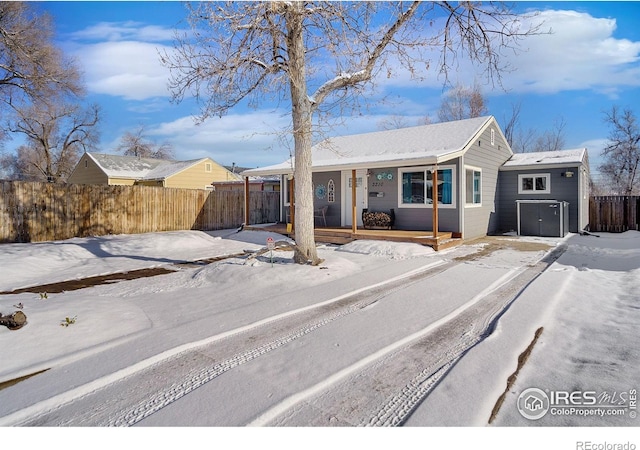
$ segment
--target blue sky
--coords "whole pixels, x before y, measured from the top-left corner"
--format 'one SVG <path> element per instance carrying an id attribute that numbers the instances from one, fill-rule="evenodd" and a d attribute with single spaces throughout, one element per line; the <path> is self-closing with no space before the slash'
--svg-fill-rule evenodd
<path id="1" fill-rule="evenodd" d="M 171 103 L 167 87 L 168 71 L 159 64 L 158 51 L 172 48 L 174 29 L 185 28 L 186 8 L 179 2 L 75 2 L 43 2 L 34 4 L 54 17 L 58 44 L 69 54 L 75 57 L 83 70 L 89 94 L 87 101 L 99 103 L 103 109 L 101 153 L 113 153 L 122 134 L 144 124 L 149 137 L 159 142 L 168 141 L 174 145 L 176 159 L 189 159 L 209 156 L 222 164 L 256 167 L 280 162 L 289 157 L 289 150 L 277 136 L 277 131 L 287 126 L 290 120 L 285 105 L 277 106 L 265 104 L 258 109 L 239 107 L 223 118 L 209 120 L 199 126 L 195 126 L 192 116 L 198 113 L 198 106 L 190 99 L 178 104 Z M 545 130 L 553 127 L 554 121 L 562 118 L 565 123 L 566 148 L 588 147 L 594 171 L 609 131 L 602 114 L 614 105 L 630 107 L 640 114 L 640 76 L 640 2 L 515 2 L 515 12 L 540 11 L 539 19 L 554 33 L 526 38 L 518 55 L 506 55 L 514 71 L 503 75 L 504 89 L 481 84 L 488 103 L 489 112 L 503 125 L 514 103 L 521 102 L 521 128 Z M 423 83 L 410 82 L 404 77 L 384 81 L 380 88 L 393 102 L 376 105 L 352 117 L 346 117 L 343 124 L 335 127 L 330 134 L 349 134 L 379 130 L 379 122 L 390 116 L 405 116 L 405 123 L 413 125 L 426 115 L 436 118 L 443 91 L 442 80 L 437 78 L 435 73 Z M 471 67 L 456 73 L 454 81 L 470 85 L 478 78 Z"/>

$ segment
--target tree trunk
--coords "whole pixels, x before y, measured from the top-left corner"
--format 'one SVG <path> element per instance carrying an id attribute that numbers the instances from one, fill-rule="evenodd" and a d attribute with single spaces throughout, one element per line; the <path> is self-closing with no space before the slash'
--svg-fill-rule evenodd
<path id="1" fill-rule="evenodd" d="M 319 264 L 320 260 L 317 255 L 314 234 L 313 196 L 312 167 L 312 106 L 307 91 L 305 55 L 305 49 L 303 37 L 303 11 L 304 5 L 300 2 L 294 2 L 287 8 L 287 37 L 288 63 L 292 108 L 295 165 L 294 169 L 295 189 L 295 212 L 294 221 L 296 246 L 302 251 L 294 256 L 295 262 L 302 264 L 310 262 L 315 265 Z"/>

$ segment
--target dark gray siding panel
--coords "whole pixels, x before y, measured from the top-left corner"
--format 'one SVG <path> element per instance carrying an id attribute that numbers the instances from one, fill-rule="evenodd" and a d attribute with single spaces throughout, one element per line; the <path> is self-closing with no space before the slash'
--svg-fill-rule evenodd
<path id="1" fill-rule="evenodd" d="M 388 211 L 393 208 L 397 214 L 398 206 L 397 207 L 398 192 L 398 172 L 397 168 L 386 168 L 382 169 L 376 169 L 370 170 L 367 178 L 368 184 L 367 186 L 369 195 L 368 200 L 368 209 L 371 211 Z M 392 178 L 390 181 L 386 175 L 391 174 Z M 380 174 L 381 179 L 377 179 Z"/>
<path id="2" fill-rule="evenodd" d="M 565 201 L 569 203 L 569 232 L 578 232 L 579 179 L 578 175 L 579 167 L 569 169 L 565 168 L 559 169 L 539 169 L 516 171 L 501 171 L 500 176 L 500 191 L 499 210 L 500 232 L 517 231 L 517 211 L 516 200 L 552 200 Z M 518 194 L 518 174 L 535 174 L 537 173 L 549 173 L 551 177 L 551 188 L 549 194 Z M 573 177 L 567 178 L 561 175 L 568 170 L 574 171 Z"/>
<path id="3" fill-rule="evenodd" d="M 313 174 L 314 194 L 314 209 L 319 209 L 324 206 L 328 206 L 326 218 L 327 226 L 330 227 L 341 227 L 341 173 L 337 171 L 335 172 L 321 172 Z M 333 180 L 335 191 L 335 197 L 333 202 L 329 202 L 328 192 L 329 180 Z M 322 184 L 325 188 L 325 194 L 323 198 L 319 198 L 316 194 L 316 187 Z M 325 226 L 322 222 L 317 219 L 316 218 L 315 223 L 316 226 Z"/>
<path id="4" fill-rule="evenodd" d="M 433 231 L 433 210 L 430 208 L 421 208 L 411 209 L 403 208 L 396 210 L 396 224 L 395 228 L 406 230 L 419 230 Z M 457 209 L 445 209 L 439 208 L 438 215 L 439 230 L 443 231 L 460 232 Z"/>

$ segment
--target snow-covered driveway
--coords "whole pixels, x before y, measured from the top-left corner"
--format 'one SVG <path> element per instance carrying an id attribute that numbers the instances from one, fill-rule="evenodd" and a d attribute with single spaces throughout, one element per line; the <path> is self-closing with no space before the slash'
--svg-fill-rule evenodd
<path id="1" fill-rule="evenodd" d="M 519 392 L 533 385 L 561 389 L 628 389 L 639 385 L 636 337 L 640 259 L 640 233 L 527 241 L 499 238 L 438 253 L 417 245 L 361 241 L 344 246 L 320 248 L 324 263 L 318 267 L 293 265 L 288 253 L 276 252 L 251 262 L 235 257 L 209 264 L 183 262 L 262 248 L 269 232 L 226 233 L 222 239 L 197 232 L 177 232 L 2 247 L 0 288 L 7 290 L 34 284 L 146 267 L 171 267 L 175 273 L 47 295 L 24 294 L 0 295 L 0 311 L 5 313 L 21 306 L 30 323 L 16 332 L 0 328 L 2 349 L 16 349 L 0 368 L 0 425 L 121 425 L 152 426 L 197 425 L 221 426 L 486 425 L 491 411 L 537 326 L 545 332 L 497 416 L 496 425 L 587 424 L 631 425 L 629 418 L 592 419 L 547 417 L 538 423 L 520 416 L 515 406 Z M 42 371 L 46 371 L 11 386 L 2 386 L 2 382 Z M 60 327 L 63 317 L 76 317 L 75 323 Z"/>
<path id="2" fill-rule="evenodd" d="M 528 267 L 538 261 L 544 252 L 496 252 L 492 258 L 454 260 L 474 249 L 436 254 L 421 248 L 409 257 L 397 258 L 398 245 L 392 249 L 397 259 L 377 259 L 357 252 L 384 254 L 385 244 L 356 244 L 337 250 L 333 248 L 323 250 L 327 265 L 317 268 L 298 268 L 285 263 L 272 266 L 267 258 L 258 263 L 254 287 L 243 282 L 249 268 L 237 259 L 200 267 L 186 268 L 177 273 L 158 278 L 154 284 L 144 279 L 93 288 L 91 294 L 108 303 L 125 300 L 143 310 L 151 326 L 64 366 L 68 377 L 56 377 L 56 368 L 20 384 L 46 384 L 48 399 L 32 395 L 9 398 L 12 409 L 2 420 L 6 423 L 38 425 L 393 425 L 401 424 L 453 362 L 484 335 L 495 317 L 546 264 Z M 286 275 L 299 270 L 316 272 L 313 279 L 291 278 Z M 232 300 L 224 293 L 235 289 L 237 295 Z M 86 367 L 101 368 L 87 372 Z"/>

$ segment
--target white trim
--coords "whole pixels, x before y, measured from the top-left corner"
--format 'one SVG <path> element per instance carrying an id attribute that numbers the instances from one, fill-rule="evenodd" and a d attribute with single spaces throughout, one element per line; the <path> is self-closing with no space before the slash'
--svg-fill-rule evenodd
<path id="1" fill-rule="evenodd" d="M 482 207 L 483 203 L 483 172 L 482 168 L 473 166 L 465 165 L 464 168 L 464 173 L 465 181 L 464 186 L 463 201 L 466 208 L 478 208 Z M 468 203 L 466 197 L 467 193 L 466 176 L 467 171 L 480 172 L 480 186 L 479 190 L 480 202 L 478 203 L 472 202 L 474 203 Z M 472 181 L 473 183 L 473 176 Z"/>
<path id="2" fill-rule="evenodd" d="M 283 206 L 290 206 L 290 203 L 287 198 L 288 196 L 289 188 L 290 182 L 289 184 L 290 178 L 288 175 L 282 175 L 281 178 L 281 182 L 282 202 Z"/>
<path id="3" fill-rule="evenodd" d="M 330 203 L 335 203 L 335 183 L 333 179 L 332 178 L 328 180 L 327 187 L 327 202 Z"/>
<path id="4" fill-rule="evenodd" d="M 531 174 L 518 174 L 518 194 L 551 194 L 551 173 L 533 173 Z M 536 190 L 535 178 L 546 178 L 546 188 L 543 190 Z M 533 178 L 533 190 L 525 190 L 522 186 L 522 182 L 524 178 Z"/>
<path id="5" fill-rule="evenodd" d="M 456 209 L 456 199 L 458 194 L 458 190 L 456 182 L 457 174 L 455 165 L 448 165 L 438 166 L 433 165 L 431 166 L 419 166 L 401 167 L 397 169 L 398 171 L 397 181 L 398 185 L 398 208 L 417 209 L 432 209 L 433 207 L 432 203 L 415 203 L 407 204 L 403 203 L 403 192 L 402 188 L 403 176 L 404 173 L 419 172 L 425 172 L 425 182 L 426 180 L 426 172 L 434 170 L 437 166 L 438 170 L 451 170 L 452 179 L 451 180 L 452 189 L 451 196 L 451 203 L 449 204 L 438 202 L 438 208 L 447 209 Z M 426 191 L 426 182 L 424 196 L 427 200 Z"/>
<path id="6" fill-rule="evenodd" d="M 352 170 L 345 170 L 341 172 L 341 226 L 352 226 L 352 210 L 348 207 L 347 202 L 351 205 L 351 199 L 352 191 L 348 181 L 351 180 L 352 174 Z M 357 226 L 362 226 L 362 211 L 364 208 L 368 208 L 368 175 L 366 169 L 356 169 L 356 184 L 359 178 L 362 179 L 360 188 L 356 185 L 356 191 L 362 190 L 362 205 L 358 205 L 358 210 L 356 220 L 357 222 Z M 356 195 L 356 201 L 358 201 L 358 192 Z"/>

